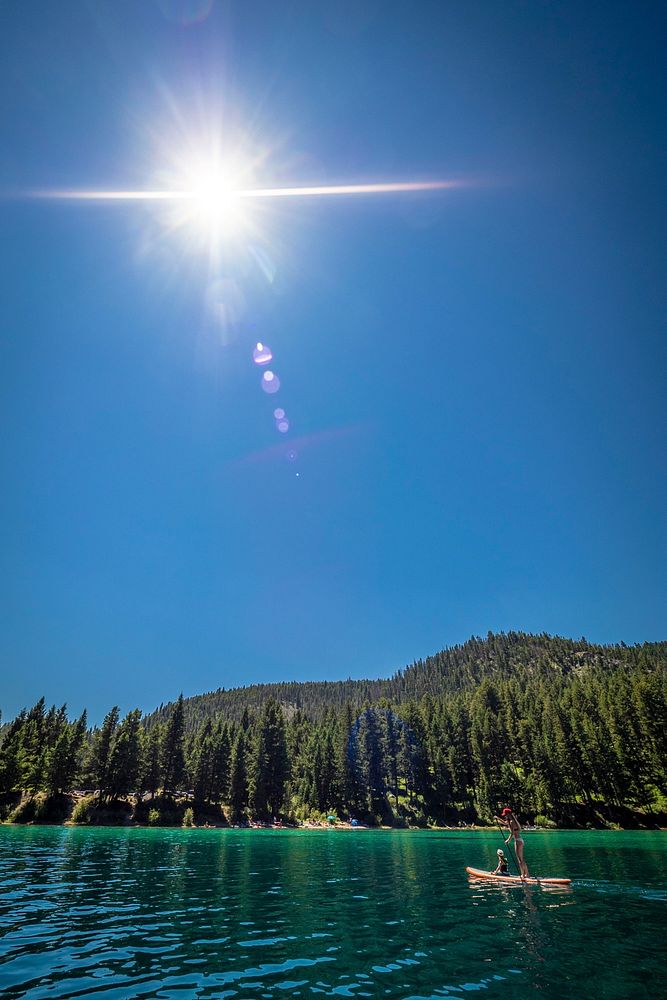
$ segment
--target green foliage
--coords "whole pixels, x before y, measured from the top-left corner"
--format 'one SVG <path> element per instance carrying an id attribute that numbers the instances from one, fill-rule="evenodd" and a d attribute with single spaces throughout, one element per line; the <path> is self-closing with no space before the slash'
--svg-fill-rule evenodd
<path id="1" fill-rule="evenodd" d="M 47 708 L 43 698 L 0 729 L 0 808 L 22 823 L 55 818 L 74 788 L 95 788 L 96 802 L 77 803 L 74 822 L 129 821 L 128 797 L 137 794 L 136 821 L 181 823 L 184 809 L 222 818 L 224 806 L 235 823 L 250 815 L 263 820 L 286 814 L 301 818 L 333 814 L 370 823 L 421 825 L 430 822 L 490 822 L 500 806 L 510 802 L 527 823 L 536 818 L 541 827 L 554 823 L 616 822 L 625 810 L 642 810 L 650 824 L 652 812 L 667 804 L 667 643 L 606 647 L 552 637 L 513 633 L 472 640 L 416 663 L 387 680 L 255 686 L 177 701 L 144 720 L 137 709 L 121 719 L 114 706 L 98 730 L 86 731 L 86 716 L 69 722 L 65 706 Z"/>
<path id="2" fill-rule="evenodd" d="M 88 768 L 90 784 L 99 791 L 100 799 L 106 798 L 109 794 L 112 784 L 112 777 L 110 767 L 112 756 L 112 750 L 119 720 L 119 708 L 115 705 L 105 717 L 101 729 L 94 733 L 91 751 L 88 763 Z"/>
<path id="3" fill-rule="evenodd" d="M 194 812 L 191 807 L 187 807 L 184 812 L 183 817 L 182 823 L 182 827 L 186 828 L 190 828 L 194 827 Z"/>
<path id="4" fill-rule="evenodd" d="M 249 804 L 252 815 L 259 819 L 266 820 L 280 815 L 282 810 L 289 767 L 284 716 L 281 708 L 275 700 L 269 699 L 265 704 L 256 728 L 249 772 Z"/>
<path id="5" fill-rule="evenodd" d="M 162 778 L 161 755 L 161 749 L 164 738 L 164 726 L 156 723 L 147 733 L 144 729 L 142 741 L 142 752 L 139 773 L 139 791 L 143 793 L 150 793 L 153 798 L 156 796 L 161 786 Z"/>
<path id="6" fill-rule="evenodd" d="M 165 796 L 172 796 L 182 783 L 185 775 L 184 724 L 184 700 L 181 694 L 172 711 L 164 730 L 161 748 L 161 760 L 163 788 Z"/>
<path id="7" fill-rule="evenodd" d="M 141 728 L 141 714 L 139 710 L 130 711 L 120 724 L 113 737 L 108 758 L 107 789 L 108 797 L 115 801 L 136 789 L 138 784 L 142 760 L 143 742 L 143 732 Z"/>
<path id="8" fill-rule="evenodd" d="M 15 808 L 10 811 L 8 818 L 9 823 L 23 824 L 24 823 L 33 822 L 35 818 L 35 806 L 34 797 L 24 797 Z"/>
<path id="9" fill-rule="evenodd" d="M 537 814 L 534 821 L 536 826 L 547 829 L 554 829 L 558 826 L 552 819 L 546 816 L 539 814 Z"/>
<path id="10" fill-rule="evenodd" d="M 56 795 L 50 795 L 44 792 L 39 792 L 32 795 L 24 796 L 16 806 L 9 814 L 8 821 L 16 824 L 31 823 L 47 823 L 62 822 L 65 818 L 68 808 L 68 803 L 64 796 Z"/>
<path id="11" fill-rule="evenodd" d="M 80 754 L 86 732 L 86 711 L 75 723 L 69 724 L 63 719 L 59 728 L 58 734 L 52 737 L 51 744 L 46 751 L 44 758 L 44 786 L 47 792 L 52 795 L 61 795 L 72 788 L 79 769 L 80 759 Z"/>
<path id="12" fill-rule="evenodd" d="M 91 823 L 95 800 L 93 796 L 87 796 L 78 800 L 72 813 L 71 822 L 77 825 L 87 825 Z"/>
<path id="13" fill-rule="evenodd" d="M 244 728 L 240 725 L 234 744 L 231 757 L 230 774 L 230 786 L 229 799 L 231 810 L 231 817 L 233 821 L 238 821 L 244 816 L 248 803 L 248 785 L 246 755 L 246 736 Z"/>

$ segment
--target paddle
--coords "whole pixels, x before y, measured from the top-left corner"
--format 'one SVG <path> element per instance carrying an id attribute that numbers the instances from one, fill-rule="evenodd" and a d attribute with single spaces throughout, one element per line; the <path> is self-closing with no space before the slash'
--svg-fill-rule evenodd
<path id="1" fill-rule="evenodd" d="M 513 847 L 510 846 L 511 840 L 504 845 L 509 847 L 511 856 L 512 856 L 518 875 L 521 876 L 521 870 L 519 866 L 518 861 L 515 855 Z M 496 817 L 496 820 L 499 831 L 503 837 L 503 841 L 505 841 L 504 833 L 502 828 Z"/>

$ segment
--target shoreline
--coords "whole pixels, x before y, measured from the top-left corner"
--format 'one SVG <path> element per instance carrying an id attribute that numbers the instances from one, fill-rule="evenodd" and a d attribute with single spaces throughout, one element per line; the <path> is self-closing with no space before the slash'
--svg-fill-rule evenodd
<path id="1" fill-rule="evenodd" d="M 342 822 L 334 824 L 312 823 L 305 822 L 296 824 L 284 823 L 254 823 L 235 824 L 213 823 L 195 824 L 170 823 L 152 824 L 132 821 L 124 822 L 76 823 L 69 819 L 64 821 L 42 821 L 12 822 L 8 820 L 0 820 L 0 827 L 23 828 L 63 827 L 81 829 L 132 829 L 175 830 L 273 831 L 363 832 L 450 833 L 462 834 L 473 832 L 497 832 L 493 826 L 474 824 L 463 826 L 371 826 L 360 823 L 356 825 Z M 526 833 L 595 832 L 641 832 L 646 833 L 667 832 L 667 826 L 601 826 L 571 826 L 539 827 L 535 826 L 522 827 Z"/>
<path id="2" fill-rule="evenodd" d="M 367 830 L 417 830 L 454 833 L 489 830 L 497 833 L 497 825 L 485 817 L 443 816 L 415 816 L 404 810 L 392 817 L 391 810 L 382 818 L 347 814 L 347 819 L 340 818 L 335 811 L 312 814 L 306 818 L 296 818 L 293 813 L 283 818 L 274 815 L 272 819 L 256 819 L 245 813 L 235 820 L 228 804 L 198 805 L 186 792 L 175 798 L 135 796 L 113 800 L 100 800 L 95 792 L 77 791 L 48 797 L 43 793 L 18 796 L 0 803 L 0 824 L 16 826 L 80 826 L 195 829 L 333 830 L 344 831 Z M 526 815 L 522 828 L 527 833 L 560 830 L 667 830 L 667 811 L 663 809 L 647 812 L 627 807 L 612 807 L 602 803 L 586 806 L 580 803 L 563 804 L 558 819 L 541 815 Z"/>

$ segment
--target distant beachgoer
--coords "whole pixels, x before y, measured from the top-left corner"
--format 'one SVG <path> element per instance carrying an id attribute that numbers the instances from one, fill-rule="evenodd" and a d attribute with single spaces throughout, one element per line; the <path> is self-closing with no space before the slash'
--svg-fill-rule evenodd
<path id="1" fill-rule="evenodd" d="M 498 863 L 496 868 L 493 874 L 508 874 L 508 864 L 506 856 L 505 856 L 503 851 L 500 847 L 498 850 L 497 848 Z"/>
<path id="2" fill-rule="evenodd" d="M 517 858 L 522 879 L 529 877 L 528 867 L 524 859 L 524 842 L 521 836 L 521 826 L 518 820 L 509 807 L 505 807 L 502 811 L 500 816 L 494 818 L 500 823 L 508 828 L 510 834 L 505 841 L 507 845 L 513 838 Z"/>

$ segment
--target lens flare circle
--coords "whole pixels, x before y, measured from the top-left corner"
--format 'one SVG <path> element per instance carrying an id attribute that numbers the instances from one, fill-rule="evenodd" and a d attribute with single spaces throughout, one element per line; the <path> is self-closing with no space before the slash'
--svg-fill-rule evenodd
<path id="1" fill-rule="evenodd" d="M 257 342 L 253 351 L 253 359 L 256 365 L 264 365 L 269 363 L 273 358 L 272 352 L 269 346 L 261 342 Z"/>
<path id="2" fill-rule="evenodd" d="M 263 373 L 261 383 L 262 389 L 268 394 L 274 394 L 280 390 L 280 380 L 274 372 L 268 370 Z"/>

